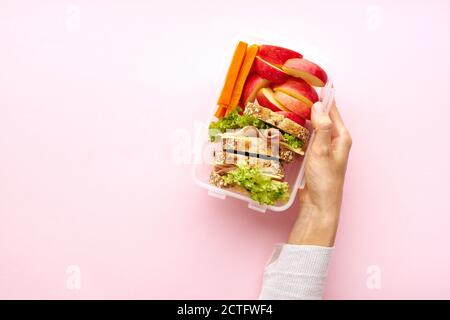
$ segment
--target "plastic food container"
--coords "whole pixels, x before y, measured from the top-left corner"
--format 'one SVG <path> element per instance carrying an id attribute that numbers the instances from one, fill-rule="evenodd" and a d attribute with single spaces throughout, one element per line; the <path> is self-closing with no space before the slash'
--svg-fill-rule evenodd
<path id="1" fill-rule="evenodd" d="M 310 130 L 311 134 L 304 156 L 300 156 L 291 162 L 284 165 L 285 171 L 285 176 L 284 180 L 289 184 L 289 196 L 288 200 L 280 204 L 272 205 L 263 205 L 251 199 L 250 197 L 240 193 L 225 189 L 219 188 L 210 183 L 210 175 L 213 168 L 212 162 L 213 156 L 214 144 L 209 141 L 208 128 L 210 121 L 218 121 L 214 114 L 217 108 L 216 101 L 211 101 L 211 107 L 208 115 L 206 115 L 206 122 L 197 130 L 194 142 L 194 153 L 193 178 L 196 184 L 206 190 L 208 195 L 220 199 L 224 200 L 228 197 L 239 199 L 246 203 L 249 208 L 259 212 L 265 212 L 269 210 L 276 212 L 281 212 L 287 210 L 293 203 L 297 194 L 298 189 L 303 189 L 305 184 L 304 178 L 305 160 L 308 156 L 310 146 L 314 138 L 314 133 L 312 132 L 310 123 L 308 120 L 305 126 Z M 314 87 L 319 95 L 319 99 L 323 104 L 326 110 L 329 110 L 334 98 L 334 91 L 332 81 L 328 70 L 325 65 L 324 68 L 328 75 L 328 80 L 325 86 L 321 88 Z M 244 38 L 239 40 L 245 41 L 249 44 L 266 44 L 284 47 L 298 52 L 303 53 L 302 48 L 295 48 L 278 43 L 272 43 L 268 41 Z M 316 62 L 313 56 L 304 54 L 304 58 Z M 230 47 L 234 47 L 236 43 L 230 43 Z M 224 80 L 227 69 L 223 73 Z"/>

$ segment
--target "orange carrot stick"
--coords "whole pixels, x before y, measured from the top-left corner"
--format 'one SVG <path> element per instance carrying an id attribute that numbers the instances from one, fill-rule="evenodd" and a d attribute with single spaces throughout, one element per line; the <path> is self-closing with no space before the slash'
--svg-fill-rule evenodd
<path id="1" fill-rule="evenodd" d="M 221 118 L 225 116 L 226 115 L 227 107 L 224 105 L 219 105 L 219 106 L 216 112 L 215 111 L 215 116 L 220 119 Z"/>
<path id="2" fill-rule="evenodd" d="M 247 47 L 247 43 L 240 41 L 237 46 L 234 53 L 231 63 L 228 70 L 224 85 L 220 96 L 217 103 L 219 105 L 218 112 L 221 108 L 220 104 L 221 105 L 229 106 L 231 99 L 233 91 L 237 78 L 246 54 Z"/>
<path id="3" fill-rule="evenodd" d="M 257 54 L 259 49 L 258 45 L 252 45 L 247 48 L 245 57 L 238 75 L 233 91 L 230 104 L 227 110 L 226 116 L 227 115 L 238 106 L 242 93 L 245 82 L 249 74 L 254 60 Z"/>

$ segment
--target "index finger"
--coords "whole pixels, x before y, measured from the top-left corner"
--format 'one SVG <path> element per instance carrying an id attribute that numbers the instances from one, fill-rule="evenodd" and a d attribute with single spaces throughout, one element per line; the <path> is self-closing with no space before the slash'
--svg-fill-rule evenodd
<path id="1" fill-rule="evenodd" d="M 347 134 L 348 132 L 347 128 L 346 128 L 341 116 L 337 108 L 335 100 L 334 99 L 329 113 L 329 114 L 334 126 L 336 130 L 335 131 L 336 134 L 339 135 Z"/>
<path id="2" fill-rule="evenodd" d="M 348 153 L 351 147 L 352 142 L 351 137 L 344 123 L 336 105 L 334 100 L 329 113 L 329 115 L 333 123 L 333 144 L 335 144 L 337 148 L 341 150 L 345 153 Z"/>

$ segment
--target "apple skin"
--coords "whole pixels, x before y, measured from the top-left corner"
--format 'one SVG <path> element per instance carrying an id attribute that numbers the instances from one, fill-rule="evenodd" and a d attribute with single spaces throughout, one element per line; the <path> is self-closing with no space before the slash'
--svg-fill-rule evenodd
<path id="1" fill-rule="evenodd" d="M 303 80 L 299 78 L 290 78 L 282 84 L 274 86 L 273 90 L 276 92 L 279 91 L 287 94 L 295 98 L 300 100 L 310 107 L 319 100 L 317 93 L 314 88 L 311 87 L 308 83 Z"/>
<path id="2" fill-rule="evenodd" d="M 262 59 L 276 66 L 281 67 L 287 60 L 295 58 L 303 58 L 302 54 L 288 49 L 276 46 L 270 45 L 261 45 L 258 54 Z"/>
<path id="3" fill-rule="evenodd" d="M 258 56 L 256 56 L 253 66 L 255 72 L 261 77 L 275 84 L 280 84 L 286 81 L 289 76 L 288 74 L 281 69 L 276 66 L 269 63 Z"/>
<path id="4" fill-rule="evenodd" d="M 299 58 L 294 58 L 286 61 L 282 67 L 283 70 L 290 75 L 299 78 L 301 78 L 311 85 L 318 87 L 323 87 L 327 83 L 328 77 L 325 71 L 321 67 L 314 63 L 308 60 Z"/>
<path id="5" fill-rule="evenodd" d="M 258 92 L 256 96 L 256 98 L 258 102 L 261 106 L 265 107 L 273 111 L 288 111 L 284 106 L 279 103 L 274 97 L 274 93 L 271 88 L 261 88 Z"/>
<path id="6" fill-rule="evenodd" d="M 279 111 L 275 112 L 284 116 L 284 117 L 289 119 L 293 121 L 302 126 L 306 126 L 305 125 L 306 120 L 293 112 Z"/>
<path id="7" fill-rule="evenodd" d="M 302 101 L 291 96 L 285 93 L 280 91 L 276 91 L 274 94 L 274 98 L 279 102 L 287 109 L 292 112 L 301 117 L 304 119 L 310 120 L 311 118 L 311 107 L 310 107 Z"/>
<path id="8" fill-rule="evenodd" d="M 262 78 L 258 75 L 253 73 L 248 76 L 244 86 L 241 99 L 241 103 L 240 105 L 245 108 L 245 106 L 248 102 L 252 102 L 255 100 L 257 92 L 262 88 L 264 87 L 268 87 L 270 83 L 268 80 Z"/>

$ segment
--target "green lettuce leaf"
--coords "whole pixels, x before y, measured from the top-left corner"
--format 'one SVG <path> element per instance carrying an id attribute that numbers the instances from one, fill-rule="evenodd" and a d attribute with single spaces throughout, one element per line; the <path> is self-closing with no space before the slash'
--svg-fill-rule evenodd
<path id="1" fill-rule="evenodd" d="M 248 165 L 242 165 L 224 175 L 223 179 L 225 186 L 238 185 L 246 189 L 250 193 L 250 197 L 261 204 L 273 205 L 279 200 L 283 200 L 288 198 L 289 191 L 287 182 L 282 182 L 274 180 L 264 175 L 256 168 L 249 167 Z"/>
<path id="2" fill-rule="evenodd" d="M 253 126 L 259 129 L 266 129 L 270 127 L 269 125 L 262 121 L 252 116 L 248 115 L 242 115 L 238 114 L 243 110 L 239 108 L 235 108 L 227 117 L 222 118 L 215 122 L 211 122 L 209 127 L 210 139 L 213 143 L 219 130 L 222 134 L 223 133 L 230 129 L 238 129 L 243 128 L 247 126 Z"/>
<path id="3" fill-rule="evenodd" d="M 287 133 L 285 133 L 284 132 L 283 137 L 288 145 L 293 148 L 295 149 L 302 148 L 303 146 L 303 141 Z"/>

